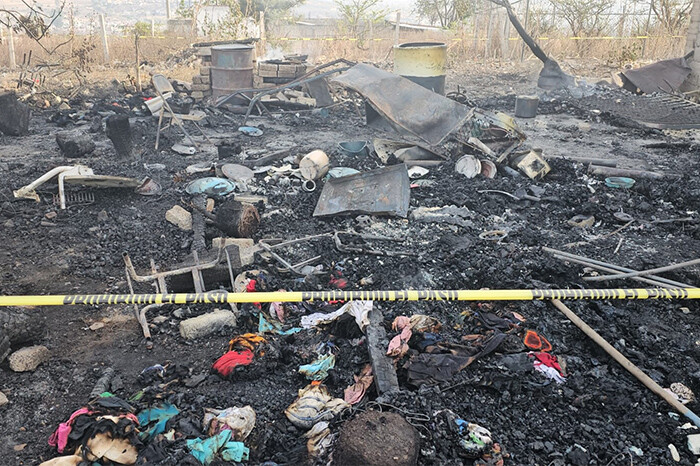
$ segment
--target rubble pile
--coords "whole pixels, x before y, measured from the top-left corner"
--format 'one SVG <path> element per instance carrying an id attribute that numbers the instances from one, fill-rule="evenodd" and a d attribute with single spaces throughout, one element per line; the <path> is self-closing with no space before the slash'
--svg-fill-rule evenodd
<path id="1" fill-rule="evenodd" d="M 312 111 L 270 106 L 251 116 L 200 103 L 180 114 L 151 87 L 142 94 L 95 100 L 74 97 L 68 110 L 34 109 L 26 135 L 0 135 L 0 170 L 5 180 L 0 200 L 2 295 L 63 295 L 65 306 L 41 306 L 21 311 L 43 315 L 48 325 L 22 320 L 30 331 L 18 332 L 14 307 L 0 310 L 0 366 L 1 456 L 13 464 L 336 464 L 341 465 L 696 464 L 699 431 L 669 398 L 697 414 L 700 385 L 700 318 L 695 300 L 591 300 L 568 302 L 567 307 L 668 394 L 651 392 L 608 350 L 546 300 L 449 301 L 438 290 L 525 290 L 686 287 L 698 281 L 697 265 L 654 270 L 695 259 L 699 249 L 700 164 L 694 135 L 643 127 L 619 127 L 614 116 L 572 103 L 570 94 L 541 94 L 535 118 L 512 118 L 516 95 L 478 99 L 441 96 L 381 69 L 361 63 L 320 78 L 333 105 L 321 108 L 314 99 L 295 102 Z M 291 85 L 259 103 L 309 98 L 295 82 L 307 69 L 282 77 L 277 63 L 275 85 Z M 189 301 L 91 301 L 81 294 L 189 296 Z M 421 301 L 372 300 L 369 292 L 428 290 Z M 286 300 L 294 292 L 328 292 L 327 299 Z M 225 302 L 230 293 L 244 293 L 244 302 Z M 605 174 L 612 167 L 638 176 Z M 201 111 L 199 119 L 177 118 Z M 174 119 L 166 130 L 158 119 Z M 360 292 L 352 301 L 343 292 Z"/>

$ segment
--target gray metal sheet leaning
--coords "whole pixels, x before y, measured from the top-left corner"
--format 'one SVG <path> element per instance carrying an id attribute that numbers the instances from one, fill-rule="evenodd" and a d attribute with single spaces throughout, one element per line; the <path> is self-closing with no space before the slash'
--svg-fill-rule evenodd
<path id="1" fill-rule="evenodd" d="M 367 172 L 336 178 L 329 179 L 325 184 L 314 212 L 313 217 L 344 214 L 376 214 L 395 215 L 405 218 L 408 213 L 410 197 L 410 183 L 405 163 L 385 167 Z"/>
<path id="2" fill-rule="evenodd" d="M 472 110 L 468 107 L 429 90 L 402 77 L 365 64 L 358 64 L 332 80 L 357 92 L 367 99 L 370 105 L 400 133 L 407 133 L 420 139 L 432 146 L 439 145 L 452 133 L 462 127 L 472 114 Z"/>

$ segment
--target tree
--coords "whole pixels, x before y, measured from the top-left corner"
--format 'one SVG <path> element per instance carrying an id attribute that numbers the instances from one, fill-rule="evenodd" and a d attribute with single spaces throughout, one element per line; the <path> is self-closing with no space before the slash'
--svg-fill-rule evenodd
<path id="1" fill-rule="evenodd" d="M 604 14 L 612 8 L 615 3 L 611 0 L 550 0 L 557 10 L 557 15 L 563 18 L 571 30 L 572 34 L 576 37 L 592 37 L 600 35 L 605 29 L 609 25 Z"/>
<path id="2" fill-rule="evenodd" d="M 386 11 L 377 7 L 381 0 L 333 0 L 341 15 L 342 23 L 348 30 L 350 36 L 358 39 L 357 45 L 361 48 L 368 29 L 370 24 L 375 24 L 381 21 L 386 15 Z"/>
<path id="3" fill-rule="evenodd" d="M 655 16 L 664 29 L 671 35 L 675 35 L 680 32 L 688 17 L 692 6 L 692 1 L 688 0 L 651 0 L 651 7 Z"/>
<path id="4" fill-rule="evenodd" d="M 0 7 L 0 25 L 10 28 L 16 32 L 24 32 L 31 38 L 47 53 L 51 54 L 57 49 L 71 40 L 61 43 L 52 49 L 47 49 L 41 42 L 44 37 L 48 36 L 50 29 L 61 15 L 65 5 L 65 0 L 63 0 L 57 8 L 48 13 L 34 0 L 21 0 L 27 9 L 23 12 L 15 9 Z"/>
<path id="5" fill-rule="evenodd" d="M 418 16 L 427 20 L 432 24 L 437 24 L 445 28 L 452 26 L 459 21 L 470 17 L 473 13 L 473 1 L 467 0 L 416 0 L 414 11 Z"/>

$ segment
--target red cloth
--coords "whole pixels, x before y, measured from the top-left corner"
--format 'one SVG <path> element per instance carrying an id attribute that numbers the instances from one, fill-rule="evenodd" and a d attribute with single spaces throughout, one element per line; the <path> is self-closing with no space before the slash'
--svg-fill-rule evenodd
<path id="1" fill-rule="evenodd" d="M 257 282 L 255 279 L 251 279 L 246 286 L 246 292 L 256 292 L 256 286 Z M 260 309 L 262 308 L 261 303 L 253 303 L 253 304 L 256 308 Z"/>
<path id="2" fill-rule="evenodd" d="M 214 363 L 213 368 L 215 370 L 225 377 L 229 375 L 237 366 L 245 366 L 251 364 L 254 357 L 254 353 L 247 349 L 239 351 L 228 351 Z"/>
<path id="3" fill-rule="evenodd" d="M 86 414 L 93 414 L 87 407 L 83 407 L 73 413 L 66 422 L 59 424 L 55 432 L 50 437 L 48 442 L 50 446 L 57 447 L 58 453 L 63 453 L 68 441 L 68 437 L 72 429 L 72 425 L 74 421 L 78 416 Z"/>
<path id="4" fill-rule="evenodd" d="M 545 365 L 553 368 L 557 370 L 560 374 L 560 375 L 564 376 L 563 370 L 557 361 L 557 357 L 551 354 L 543 352 L 535 352 L 531 354 L 533 354 L 535 358 Z"/>

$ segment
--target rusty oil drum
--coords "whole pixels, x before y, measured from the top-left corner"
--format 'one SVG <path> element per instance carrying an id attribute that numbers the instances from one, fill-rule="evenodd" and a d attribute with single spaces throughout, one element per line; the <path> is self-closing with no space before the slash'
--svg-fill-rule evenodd
<path id="1" fill-rule="evenodd" d="M 211 47 L 211 57 L 212 61 L 211 72 L 211 80 L 212 94 L 214 98 L 229 95 L 238 90 L 243 89 L 249 89 L 253 87 L 253 70 L 254 46 L 243 44 L 230 44 Z"/>
<path id="2" fill-rule="evenodd" d="M 444 95 L 445 91 L 446 60 L 447 58 L 447 47 L 445 43 L 435 42 L 411 42 L 394 46 L 394 73 L 402 76 L 418 84 L 439 94 Z"/>

